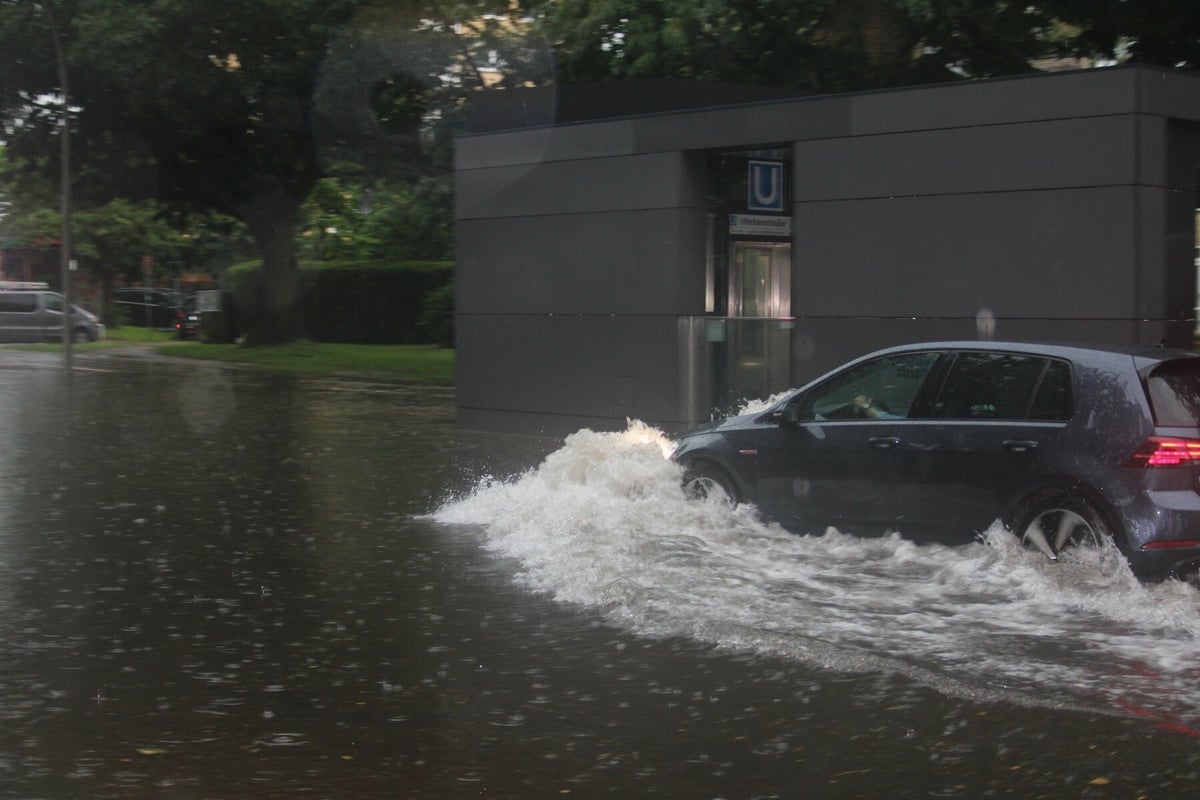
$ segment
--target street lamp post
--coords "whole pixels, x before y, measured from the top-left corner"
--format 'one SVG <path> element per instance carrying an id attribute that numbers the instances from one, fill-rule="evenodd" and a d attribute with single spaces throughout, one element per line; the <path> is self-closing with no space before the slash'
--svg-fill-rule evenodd
<path id="1" fill-rule="evenodd" d="M 52 32 L 61 94 L 62 108 L 60 138 L 61 159 L 60 174 L 60 203 L 61 225 L 60 248 L 60 278 L 64 300 L 62 338 L 64 358 L 64 368 L 69 372 L 72 368 L 73 331 L 71 322 L 72 306 L 71 276 L 70 195 L 70 135 L 70 96 L 65 56 L 52 0 L 42 0 L 42 5 L 48 16 Z"/>

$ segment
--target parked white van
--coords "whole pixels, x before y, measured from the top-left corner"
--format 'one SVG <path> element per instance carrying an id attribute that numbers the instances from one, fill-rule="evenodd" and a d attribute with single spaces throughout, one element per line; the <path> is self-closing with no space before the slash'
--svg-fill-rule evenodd
<path id="1" fill-rule="evenodd" d="M 61 294 L 44 289 L 6 288 L 0 287 L 0 343 L 15 342 L 58 342 L 62 340 L 62 330 L 65 300 Z M 78 343 L 95 341 L 104 337 L 104 327 L 95 315 L 74 305 L 70 317 L 71 333 L 73 341 Z"/>

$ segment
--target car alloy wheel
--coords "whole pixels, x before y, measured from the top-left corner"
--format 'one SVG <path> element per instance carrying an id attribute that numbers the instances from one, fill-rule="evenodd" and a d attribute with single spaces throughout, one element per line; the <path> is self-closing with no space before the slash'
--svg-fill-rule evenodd
<path id="1" fill-rule="evenodd" d="M 1023 544 L 1039 551 L 1052 561 L 1058 561 L 1059 555 L 1068 548 L 1079 546 L 1099 547 L 1109 533 L 1098 512 L 1089 502 L 1064 490 L 1052 490 L 1033 498 L 1025 504 L 1022 512 L 1016 515 L 1017 523 L 1013 529 L 1020 538 Z"/>
<path id="2" fill-rule="evenodd" d="M 737 495 L 731 480 L 721 469 L 707 463 L 686 466 L 682 483 L 683 493 L 688 500 L 719 503 L 732 506 L 738 504 Z"/>

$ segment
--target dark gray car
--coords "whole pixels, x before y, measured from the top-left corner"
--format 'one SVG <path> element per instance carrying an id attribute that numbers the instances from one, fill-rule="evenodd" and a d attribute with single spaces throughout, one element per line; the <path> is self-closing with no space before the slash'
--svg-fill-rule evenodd
<path id="1" fill-rule="evenodd" d="M 62 340 L 63 321 L 65 301 L 62 295 L 53 291 L 37 289 L 0 290 L 0 342 L 57 342 Z M 73 341 L 80 343 L 94 341 L 104 337 L 105 329 L 96 316 L 73 304 L 69 322 Z"/>
<path id="2" fill-rule="evenodd" d="M 176 330 L 177 322 L 186 316 L 183 299 L 175 292 L 165 289 L 150 287 L 130 287 L 114 289 L 113 300 L 118 310 L 122 312 L 123 322 L 135 326 L 151 328 Z"/>
<path id="3" fill-rule="evenodd" d="M 844 532 L 872 535 L 894 530 L 913 539 L 951 543 L 971 541 L 998 519 L 1030 545 L 1054 559 L 1068 545 L 1110 535 L 1139 576 L 1155 578 L 1177 575 L 1195 582 L 1200 565 L 1200 354 L 1180 350 L 1111 348 L 992 342 L 935 342 L 891 348 L 859 358 L 792 393 L 763 412 L 700 426 L 680 439 L 673 458 L 685 466 L 685 491 L 702 496 L 718 491 L 737 501 L 753 503 L 767 516 L 798 532 L 819 533 L 831 525 Z"/>

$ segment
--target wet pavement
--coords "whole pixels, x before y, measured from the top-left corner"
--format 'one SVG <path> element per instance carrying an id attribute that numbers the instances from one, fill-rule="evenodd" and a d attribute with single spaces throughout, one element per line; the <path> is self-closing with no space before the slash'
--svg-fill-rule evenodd
<path id="1" fill-rule="evenodd" d="M 1191 797 L 1200 787 L 1200 652 L 1195 589 L 1129 587 L 1120 576 L 1090 590 L 1156 605 L 1146 621 L 1069 595 L 1062 586 L 1009 592 L 1003 581 L 1038 567 L 1020 555 L 978 546 L 967 554 L 781 535 L 751 520 L 671 510 L 669 465 L 603 437 L 560 450 L 561 443 L 458 431 L 448 390 L 293 377 L 112 354 L 77 354 L 75 374 L 63 374 L 56 355 L 0 350 L 0 798 L 417 798 L 662 797 L 666 798 Z M 999 625 L 1014 618 L 1043 626 L 1033 632 Z M 888 604 L 912 590 L 912 613 Z M 786 566 L 792 562 L 825 565 L 819 573 Z M 977 574 L 956 577 L 965 557 Z M 998 627 L 979 636 L 985 617 Z"/>

